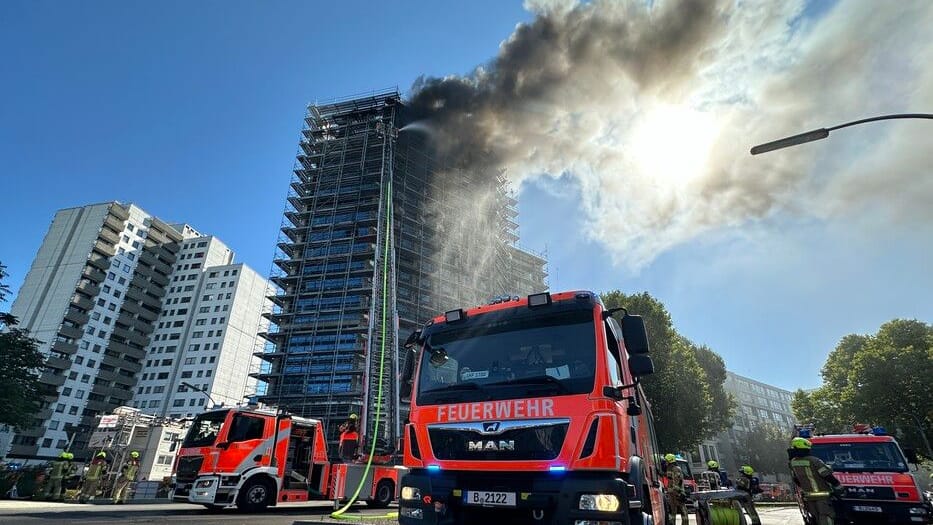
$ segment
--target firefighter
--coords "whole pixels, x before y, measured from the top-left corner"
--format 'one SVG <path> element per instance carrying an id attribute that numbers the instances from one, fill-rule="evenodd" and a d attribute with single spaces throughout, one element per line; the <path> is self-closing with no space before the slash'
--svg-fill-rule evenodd
<path id="1" fill-rule="evenodd" d="M 736 481 L 736 487 L 739 491 L 747 493 L 746 497 L 739 499 L 739 503 L 751 520 L 751 525 L 761 525 L 760 518 L 755 507 L 753 499 L 754 495 L 762 492 L 759 480 L 754 474 L 754 469 L 748 465 L 743 465 L 740 470 L 739 475 Z"/>
<path id="2" fill-rule="evenodd" d="M 342 460 L 347 461 L 355 459 L 356 453 L 359 445 L 358 422 L 358 415 L 354 413 L 349 416 L 347 421 L 340 425 L 339 429 L 341 432 L 339 442 L 339 454 Z"/>
<path id="3" fill-rule="evenodd" d="M 684 484 L 684 476 L 682 471 L 676 462 L 676 455 L 668 453 L 664 457 L 666 465 L 665 475 L 668 481 L 668 489 L 667 494 L 669 507 L 672 517 L 672 525 L 676 524 L 676 517 L 679 513 L 682 525 L 689 525 L 689 520 L 688 513 L 685 502 L 686 498 L 686 492 Z"/>
<path id="4" fill-rule="evenodd" d="M 114 504 L 121 504 L 125 502 L 126 497 L 129 485 L 135 481 L 139 470 L 139 459 L 140 453 L 134 450 L 130 454 L 130 458 L 123 466 L 114 486 L 113 495 Z"/>
<path id="5" fill-rule="evenodd" d="M 48 479 L 41 497 L 58 501 L 62 499 L 62 480 L 74 474 L 75 468 L 73 461 L 74 455 L 69 452 L 61 452 L 58 458 L 51 463 Z"/>
<path id="6" fill-rule="evenodd" d="M 706 462 L 706 466 L 709 468 L 708 472 L 714 472 L 719 479 L 719 488 L 725 489 L 732 486 L 732 482 L 729 478 L 729 475 L 723 470 L 719 470 L 719 462 L 714 459 L 712 459 Z M 713 490 L 717 490 L 711 487 L 709 488 Z"/>
<path id="7" fill-rule="evenodd" d="M 841 496 L 843 489 L 841 484 L 833 474 L 832 469 L 811 453 L 811 441 L 801 437 L 794 437 L 791 442 L 790 457 L 790 467 L 794 483 L 799 488 L 803 506 L 809 514 L 813 517 L 815 525 L 833 525 L 841 521 L 837 515 L 832 500 Z"/>
<path id="8" fill-rule="evenodd" d="M 708 486 L 708 490 L 720 490 L 722 488 L 722 478 L 720 474 L 717 461 L 713 460 L 708 460 L 707 465 L 708 469 L 701 473 L 701 478 L 705 481 Z"/>
<path id="9" fill-rule="evenodd" d="M 108 467 L 107 460 L 107 454 L 103 451 L 99 451 L 91 462 L 83 480 L 81 492 L 79 498 L 79 502 L 84 503 L 95 497 L 102 477 L 106 472 Z"/>

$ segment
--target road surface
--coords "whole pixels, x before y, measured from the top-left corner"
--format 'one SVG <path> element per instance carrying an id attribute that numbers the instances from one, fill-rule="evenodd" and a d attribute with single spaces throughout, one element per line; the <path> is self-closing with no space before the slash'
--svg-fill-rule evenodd
<path id="1" fill-rule="evenodd" d="M 329 503 L 287 504 L 257 514 L 245 514 L 234 511 L 210 512 L 199 506 L 179 504 L 114 505 L 68 504 L 22 501 L 0 500 L 0 522 L 4 525 L 97 525 L 129 523 L 219 525 L 290 525 L 297 520 L 325 520 L 332 509 Z M 765 525 L 802 525 L 802 520 L 797 507 L 760 507 L 759 512 Z M 358 511 L 369 514 L 383 514 L 387 511 L 369 511 L 365 505 L 359 505 Z"/>

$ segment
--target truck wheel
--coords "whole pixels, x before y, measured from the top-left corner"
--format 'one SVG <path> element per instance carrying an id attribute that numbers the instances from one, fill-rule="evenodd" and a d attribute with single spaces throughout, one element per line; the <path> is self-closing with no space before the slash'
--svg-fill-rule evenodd
<path id="1" fill-rule="evenodd" d="M 263 510 L 271 504 L 274 496 L 274 489 L 268 481 L 260 478 L 254 478 L 246 482 L 238 495 L 236 505 L 241 511 L 250 512 L 254 512 Z"/>
<path id="2" fill-rule="evenodd" d="M 390 480 L 382 480 L 377 485 L 373 498 L 367 500 L 367 506 L 375 508 L 385 508 L 389 506 L 394 499 L 394 483 Z"/>

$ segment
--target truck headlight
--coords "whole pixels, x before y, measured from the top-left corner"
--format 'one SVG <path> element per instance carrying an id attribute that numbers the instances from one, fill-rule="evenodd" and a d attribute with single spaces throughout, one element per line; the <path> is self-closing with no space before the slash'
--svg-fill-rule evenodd
<path id="1" fill-rule="evenodd" d="M 926 513 L 926 509 L 919 507 L 913 507 L 909 509 L 909 513 L 912 514 L 917 515 L 921 515 Z"/>
<path id="2" fill-rule="evenodd" d="M 205 479 L 203 480 L 198 480 L 195 485 L 196 488 L 205 488 L 209 487 L 213 484 L 214 480 L 212 479 Z"/>
<path id="3" fill-rule="evenodd" d="M 423 510 L 419 508 L 401 507 L 400 510 L 400 516 L 405 517 L 416 519 L 423 519 Z"/>
<path id="4" fill-rule="evenodd" d="M 618 511 L 620 506 L 620 502 L 617 496 L 610 494 L 584 494 L 580 496 L 579 507 L 580 510 L 590 510 L 610 512 Z"/>
<path id="5" fill-rule="evenodd" d="M 421 500 L 421 495 L 420 488 L 415 487 L 403 486 L 401 490 L 401 499 L 406 500 Z"/>

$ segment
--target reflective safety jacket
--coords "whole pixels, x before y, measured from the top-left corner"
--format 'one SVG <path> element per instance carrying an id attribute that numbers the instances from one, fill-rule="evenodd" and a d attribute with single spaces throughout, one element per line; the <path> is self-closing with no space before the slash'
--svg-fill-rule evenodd
<path id="1" fill-rule="evenodd" d="M 85 479 L 88 480 L 98 480 L 106 469 L 107 465 L 105 461 L 100 459 L 93 460 L 88 469 Z"/>
<path id="2" fill-rule="evenodd" d="M 835 477 L 831 468 L 818 458 L 811 455 L 792 458 L 790 462 L 791 471 L 795 482 L 800 488 L 805 499 L 821 499 L 830 497 L 833 488 L 841 484 Z"/>

